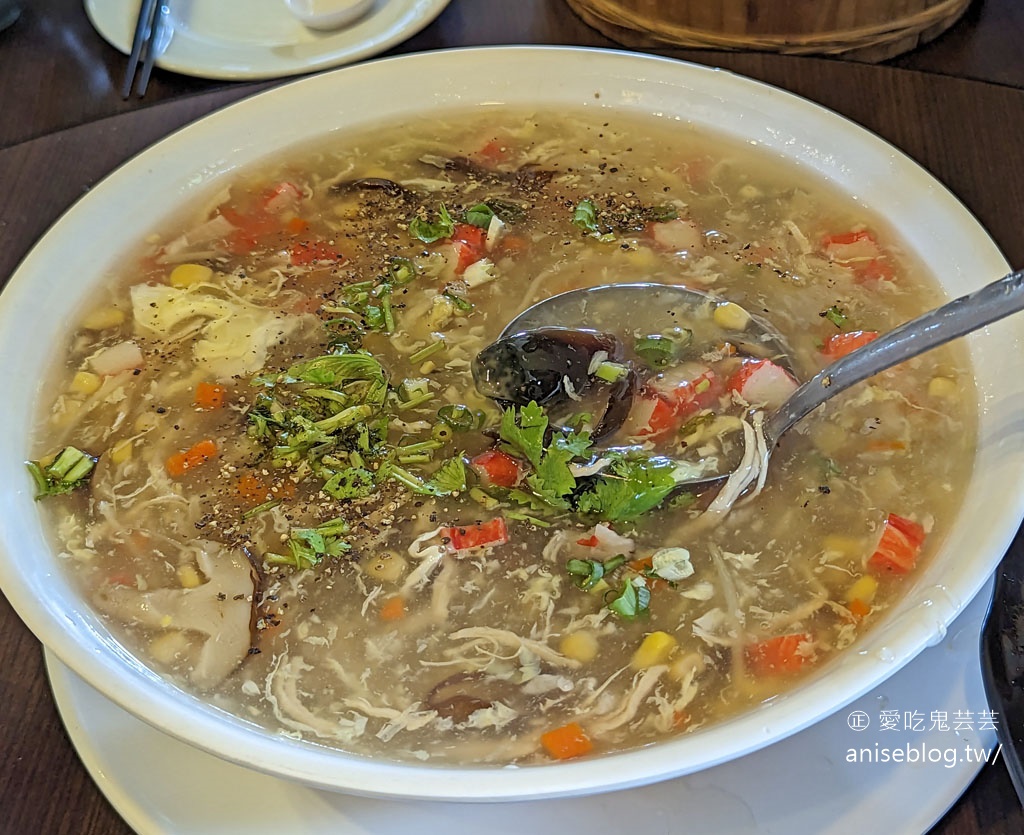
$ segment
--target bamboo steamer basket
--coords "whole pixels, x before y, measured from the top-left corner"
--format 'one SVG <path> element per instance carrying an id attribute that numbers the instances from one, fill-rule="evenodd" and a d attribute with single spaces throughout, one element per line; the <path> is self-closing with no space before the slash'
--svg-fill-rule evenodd
<path id="1" fill-rule="evenodd" d="M 937 37 L 954 23 L 968 7 L 971 0 L 565 0 L 584 21 L 617 42 L 634 47 L 676 47 L 764 51 L 791 54 L 840 56 L 870 62 L 883 61 Z"/>

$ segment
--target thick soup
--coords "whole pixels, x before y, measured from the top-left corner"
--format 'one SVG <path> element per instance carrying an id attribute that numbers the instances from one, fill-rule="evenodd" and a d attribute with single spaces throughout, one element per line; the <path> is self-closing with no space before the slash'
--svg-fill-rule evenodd
<path id="1" fill-rule="evenodd" d="M 536 763 L 634 747 L 699 729 L 782 693 L 851 645 L 893 605 L 952 520 L 973 458 L 975 400 L 964 353 L 946 348 L 900 366 L 834 400 L 785 436 L 766 473 L 757 473 L 759 420 L 794 390 L 796 381 L 941 300 L 932 283 L 865 207 L 762 152 L 673 123 L 598 121 L 600 114 L 488 112 L 331 139 L 248 171 L 172 227 L 159 229 L 98 295 L 72 332 L 30 469 L 67 563 L 88 599 L 143 661 L 220 707 L 287 735 L 374 756 L 444 762 Z M 619 282 L 677 283 L 714 294 L 705 306 L 631 311 L 595 304 L 580 321 L 490 347 L 510 319 L 535 301 L 570 289 Z M 700 494 L 677 488 L 684 478 L 736 469 L 749 477 Z M 781 330 L 788 349 L 752 337 L 751 313 Z"/>

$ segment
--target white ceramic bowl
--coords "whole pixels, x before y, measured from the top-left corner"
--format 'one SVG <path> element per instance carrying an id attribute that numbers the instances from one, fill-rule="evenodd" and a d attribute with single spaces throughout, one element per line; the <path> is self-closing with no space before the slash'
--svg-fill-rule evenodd
<path id="1" fill-rule="evenodd" d="M 379 796 L 476 801 L 555 797 L 633 786 L 702 769 L 756 749 L 804 728 L 873 688 L 944 634 L 946 627 L 981 587 L 1015 534 L 1024 511 L 1024 376 L 1009 370 L 1024 344 L 1024 319 L 1007 320 L 968 339 L 980 394 L 980 442 L 972 478 L 955 527 L 901 604 L 856 646 L 798 689 L 729 722 L 644 749 L 569 763 L 529 768 L 445 767 L 388 763 L 351 756 L 264 732 L 179 691 L 131 657 L 112 637 L 101 619 L 83 604 L 47 543 L 24 465 L 41 385 L 54 358 L 51 346 L 63 345 L 64 330 L 96 285 L 116 269 L 115 258 L 176 208 L 232 177 L 237 169 L 297 142 L 439 108 L 509 106 L 623 111 L 704 125 L 756 144 L 826 178 L 886 218 L 953 295 L 960 295 L 1008 272 L 1007 264 L 980 225 L 935 179 L 891 146 L 848 121 L 790 94 L 723 72 L 653 57 L 592 50 L 524 47 L 462 50 L 408 56 L 351 67 L 275 89 L 214 114 L 164 140 L 120 168 L 73 207 L 27 257 L 0 298 L 0 357 L 17 358 L 16 373 L 8 375 L 0 426 L 0 481 L 7 492 L 0 513 L 0 584 L 23 620 L 60 659 L 110 699 L 158 728 L 226 759 L 319 787 Z"/>

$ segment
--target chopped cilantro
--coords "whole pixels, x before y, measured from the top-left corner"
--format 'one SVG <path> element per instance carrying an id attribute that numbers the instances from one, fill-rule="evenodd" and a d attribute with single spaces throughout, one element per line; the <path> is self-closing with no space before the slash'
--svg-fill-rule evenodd
<path id="1" fill-rule="evenodd" d="M 601 231 L 597 221 L 597 208 L 594 202 L 589 199 L 584 199 L 578 203 L 574 210 L 572 221 L 573 225 L 589 233 L 600 235 Z"/>
<path id="2" fill-rule="evenodd" d="M 338 355 L 327 355 L 303 361 L 292 365 L 286 372 L 286 376 L 295 380 L 323 385 L 334 385 L 353 380 L 373 380 L 384 379 L 384 370 L 380 363 L 370 354 L 362 352 L 354 352 Z"/>
<path id="3" fill-rule="evenodd" d="M 543 410 L 534 400 L 519 409 L 508 409 L 503 412 L 499 433 L 500 437 L 513 453 L 518 452 L 525 456 L 535 468 L 539 464 L 543 453 L 545 436 L 549 421 Z"/>
<path id="4" fill-rule="evenodd" d="M 438 240 L 449 237 L 453 234 L 455 222 L 442 202 L 439 206 L 438 220 L 430 221 L 418 216 L 413 218 L 408 227 L 409 234 L 425 243 L 432 243 Z"/>
<path id="5" fill-rule="evenodd" d="M 376 481 L 373 473 L 363 467 L 349 467 L 331 475 L 322 487 L 323 491 L 336 499 L 350 499 L 363 498 L 373 493 L 376 489 Z"/>
<path id="6" fill-rule="evenodd" d="M 608 521 L 620 521 L 634 519 L 659 505 L 677 486 L 674 463 L 664 458 L 620 457 L 597 476 L 591 479 L 577 498 L 577 509 L 582 513 L 595 516 Z"/>
<path id="7" fill-rule="evenodd" d="M 423 479 L 392 463 L 387 464 L 382 470 L 383 474 L 399 482 L 414 492 L 425 495 L 444 496 L 464 491 L 467 487 L 465 466 L 461 456 L 456 456 L 442 463 L 431 478 Z"/>
<path id="8" fill-rule="evenodd" d="M 486 230 L 489 226 L 492 219 L 496 216 L 496 212 L 486 203 L 480 203 L 465 211 L 465 222 Z"/>
<path id="9" fill-rule="evenodd" d="M 350 549 L 350 545 L 341 537 L 349 531 L 349 526 L 344 520 L 337 518 L 324 523 L 314 528 L 301 528 L 292 530 L 287 543 L 290 552 L 286 555 L 267 552 L 265 559 L 270 565 L 287 565 L 300 569 L 311 568 L 317 565 L 326 557 L 338 557 Z"/>
<path id="10" fill-rule="evenodd" d="M 466 469 L 462 458 L 460 454 L 444 461 L 427 482 L 438 495 L 448 495 L 464 491 L 466 487 Z"/>
<path id="11" fill-rule="evenodd" d="M 525 479 L 535 501 L 540 501 L 557 510 L 573 509 L 583 514 L 609 521 L 622 521 L 636 518 L 660 504 L 677 486 L 676 463 L 663 458 L 606 453 L 613 462 L 598 474 L 577 480 L 568 466 L 575 461 L 588 461 L 592 441 L 587 431 L 560 432 L 548 441 L 548 419 L 543 409 L 532 400 L 526 407 L 508 409 L 503 413 L 499 434 L 507 451 L 526 458 L 534 469 Z"/>
<path id="12" fill-rule="evenodd" d="M 569 469 L 569 464 L 576 456 L 571 443 L 565 438 L 557 436 L 535 466 L 534 472 L 527 476 L 527 483 L 537 495 L 553 507 L 563 509 L 569 506 L 566 498 L 576 487 L 576 480 Z"/>
<path id="13" fill-rule="evenodd" d="M 831 322 L 838 328 L 842 328 L 848 320 L 847 315 L 836 305 L 834 305 L 819 314 L 820 317 L 828 319 Z"/>
<path id="14" fill-rule="evenodd" d="M 650 591 L 645 582 L 642 578 L 638 577 L 633 580 L 626 580 L 622 589 L 607 605 L 610 610 L 627 620 L 634 620 L 649 613 Z"/>
<path id="15" fill-rule="evenodd" d="M 679 218 L 678 211 L 673 205 L 661 205 L 648 207 L 645 214 L 648 219 L 655 222 L 665 222 Z"/>

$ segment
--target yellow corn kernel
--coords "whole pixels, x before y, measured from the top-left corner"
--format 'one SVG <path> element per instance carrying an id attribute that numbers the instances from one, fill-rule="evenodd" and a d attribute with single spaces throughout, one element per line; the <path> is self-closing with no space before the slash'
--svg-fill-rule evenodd
<path id="1" fill-rule="evenodd" d="M 96 331 L 100 331 L 112 328 L 117 327 L 124 323 L 126 316 L 123 310 L 113 307 L 107 307 L 94 310 L 82 319 L 81 325 L 84 329 Z"/>
<path id="2" fill-rule="evenodd" d="M 365 571 L 372 577 L 386 583 L 397 583 L 405 573 L 407 566 L 406 560 L 400 555 L 392 551 L 385 551 L 365 563 Z"/>
<path id="3" fill-rule="evenodd" d="M 928 394 L 930 397 L 946 399 L 955 399 L 959 397 L 960 391 L 956 381 L 948 377 L 936 376 L 931 379 L 928 386 Z"/>
<path id="4" fill-rule="evenodd" d="M 581 630 L 562 637 L 559 648 L 561 653 L 567 657 L 587 664 L 595 658 L 599 650 L 598 638 L 591 631 Z"/>
<path id="5" fill-rule="evenodd" d="M 627 252 L 631 263 L 635 266 L 644 267 L 653 267 L 658 266 L 659 259 L 651 247 L 638 247 Z"/>
<path id="6" fill-rule="evenodd" d="M 195 284 L 209 281 L 212 277 L 213 271 L 210 267 L 202 265 L 190 263 L 177 265 L 171 272 L 168 280 L 170 285 L 177 288 L 186 288 Z"/>
<path id="7" fill-rule="evenodd" d="M 144 432 L 152 429 L 156 427 L 160 421 L 159 417 L 156 413 L 150 412 L 144 412 L 134 421 L 133 425 L 135 432 Z"/>
<path id="8" fill-rule="evenodd" d="M 335 203 L 332 208 L 333 213 L 338 217 L 342 219 L 351 221 L 358 220 L 363 212 L 362 204 L 358 200 L 352 199 L 348 199 Z"/>
<path id="9" fill-rule="evenodd" d="M 750 316 L 745 309 L 731 302 L 726 302 L 715 307 L 713 314 L 713 319 L 716 325 L 724 329 L 730 330 L 741 331 L 746 328 L 750 320 Z"/>
<path id="10" fill-rule="evenodd" d="M 822 544 L 824 550 L 828 552 L 835 552 L 850 557 L 854 557 L 862 554 L 864 550 L 864 545 L 862 540 L 857 537 L 835 534 L 831 534 L 823 537 Z"/>
<path id="11" fill-rule="evenodd" d="M 168 666 L 172 664 L 186 652 L 189 645 L 189 638 L 184 632 L 175 630 L 164 633 L 153 639 L 149 645 L 149 652 L 152 658 L 159 663 Z"/>
<path id="12" fill-rule="evenodd" d="M 433 298 L 430 310 L 427 315 L 427 327 L 432 331 L 443 330 L 450 322 L 455 313 L 455 305 L 450 299 L 443 295 L 439 294 Z"/>
<path id="13" fill-rule="evenodd" d="M 173 622 L 172 616 L 168 614 L 162 617 L 159 622 L 160 627 L 165 629 L 171 626 Z"/>
<path id="14" fill-rule="evenodd" d="M 56 426 L 61 427 L 70 425 L 78 419 L 84 407 L 84 401 L 70 398 L 64 398 L 61 403 L 61 408 L 51 416 L 51 422 Z"/>
<path id="15" fill-rule="evenodd" d="M 179 581 L 182 587 L 188 589 L 196 588 L 202 584 L 202 579 L 197 569 L 192 564 L 185 564 L 178 567 L 177 572 Z"/>
<path id="16" fill-rule="evenodd" d="M 846 601 L 851 602 L 855 600 L 859 600 L 867 604 L 872 603 L 876 594 L 878 586 L 878 582 L 876 578 L 870 575 L 863 575 L 850 586 L 846 594 Z"/>
<path id="17" fill-rule="evenodd" d="M 425 360 L 421 365 L 419 369 L 420 374 L 427 375 L 433 372 L 437 367 L 435 363 L 430 360 Z"/>
<path id="18" fill-rule="evenodd" d="M 678 656 L 672 661 L 667 674 L 673 679 L 681 682 L 700 674 L 704 671 L 706 664 L 700 653 L 696 652 L 691 652 Z"/>
<path id="19" fill-rule="evenodd" d="M 666 662 L 677 646 L 677 640 L 671 635 L 662 631 L 656 631 L 647 635 L 634 653 L 630 664 L 635 669 L 645 669 Z"/>
<path id="20" fill-rule="evenodd" d="M 70 390 L 75 393 L 85 395 L 89 395 L 94 393 L 99 389 L 102 384 L 102 378 L 92 372 L 84 371 L 77 371 L 73 377 L 70 386 Z"/>
<path id="21" fill-rule="evenodd" d="M 133 443 L 131 439 L 125 439 L 116 443 L 111 449 L 109 455 L 111 462 L 116 465 L 124 463 L 131 459 L 133 454 Z"/>

